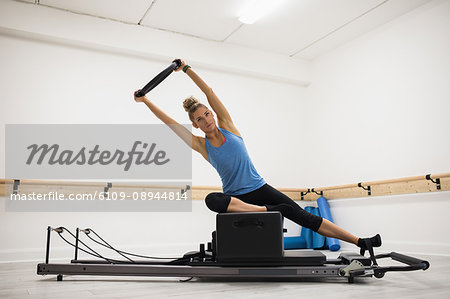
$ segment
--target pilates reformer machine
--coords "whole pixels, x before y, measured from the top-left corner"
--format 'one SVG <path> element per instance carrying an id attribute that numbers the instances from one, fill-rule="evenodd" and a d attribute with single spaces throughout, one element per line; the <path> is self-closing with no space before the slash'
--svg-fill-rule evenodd
<path id="1" fill-rule="evenodd" d="M 328 259 L 321 251 L 292 251 L 283 249 L 283 216 L 278 212 L 259 212 L 254 213 L 232 213 L 218 214 L 216 220 L 216 229 L 212 234 L 212 240 L 206 244 L 200 244 L 199 250 L 189 252 L 178 258 L 166 258 L 145 256 L 116 249 L 107 242 L 92 229 L 77 229 L 75 234 L 63 227 L 54 228 L 47 227 L 46 261 L 37 265 L 37 275 L 57 275 L 57 280 L 62 281 L 64 275 L 128 276 L 174 277 L 191 279 L 196 278 L 277 278 L 319 279 L 330 278 L 343 279 L 351 283 L 358 277 L 371 277 L 382 278 L 386 272 L 424 270 L 429 269 L 429 262 L 394 252 L 386 254 L 374 255 L 373 251 L 369 249 L 370 257 L 354 253 L 341 253 L 337 259 Z M 51 232 L 56 232 L 61 238 L 75 248 L 75 258 L 69 263 L 53 263 L 49 261 Z M 80 232 L 85 234 L 90 240 L 122 256 L 125 260 L 119 260 L 102 256 L 80 239 Z M 377 259 L 389 258 L 401 263 L 391 266 L 378 266 Z M 84 260 L 78 259 L 79 250 L 95 257 L 95 260 Z M 66 239 L 63 234 L 68 234 L 74 239 L 74 243 Z"/>

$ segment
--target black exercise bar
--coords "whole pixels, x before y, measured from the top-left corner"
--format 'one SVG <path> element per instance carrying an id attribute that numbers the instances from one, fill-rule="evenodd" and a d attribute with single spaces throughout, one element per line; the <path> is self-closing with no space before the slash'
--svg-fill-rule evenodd
<path id="1" fill-rule="evenodd" d="M 155 77 L 141 89 L 136 92 L 136 97 L 141 97 L 145 95 L 154 88 L 158 85 L 172 73 L 173 71 L 181 66 L 181 60 L 177 59 L 176 59 L 166 68 Z"/>

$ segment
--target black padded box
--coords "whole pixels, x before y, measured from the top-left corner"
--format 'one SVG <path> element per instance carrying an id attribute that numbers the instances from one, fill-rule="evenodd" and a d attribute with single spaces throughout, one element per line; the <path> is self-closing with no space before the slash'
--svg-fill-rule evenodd
<path id="1" fill-rule="evenodd" d="M 230 262 L 275 261 L 279 261 L 283 259 L 283 220 L 282 215 L 278 212 L 253 212 L 249 213 L 229 213 L 217 214 L 216 223 L 216 238 L 217 260 L 220 262 Z"/>

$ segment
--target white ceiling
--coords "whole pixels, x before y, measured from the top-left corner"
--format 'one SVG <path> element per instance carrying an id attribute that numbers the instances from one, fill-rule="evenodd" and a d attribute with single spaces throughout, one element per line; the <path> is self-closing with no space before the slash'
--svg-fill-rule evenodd
<path id="1" fill-rule="evenodd" d="M 100 0 L 27 0 L 37 4 L 65 10 L 152 28 L 219 42 L 233 44 L 280 54 L 291 57 L 310 60 L 408 12 L 431 0 L 272 0 L 284 2 L 281 6 L 270 14 L 251 25 L 243 24 L 237 20 L 243 8 L 249 3 L 256 0 Z"/>

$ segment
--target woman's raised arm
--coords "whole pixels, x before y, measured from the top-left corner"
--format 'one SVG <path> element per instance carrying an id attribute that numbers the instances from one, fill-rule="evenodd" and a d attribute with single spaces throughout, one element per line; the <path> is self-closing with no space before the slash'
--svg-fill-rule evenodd
<path id="1" fill-rule="evenodd" d="M 211 87 L 207 85 L 201 77 L 188 65 L 181 58 L 181 66 L 177 69 L 175 71 L 183 70 L 194 82 L 202 91 L 206 96 L 210 106 L 216 114 L 219 126 L 223 128 L 227 129 L 238 135 L 240 135 L 238 131 L 235 127 L 233 123 L 232 119 L 227 109 L 214 92 Z"/>
<path id="2" fill-rule="evenodd" d="M 146 105 L 153 113 L 157 117 L 164 123 L 169 126 L 169 128 L 173 131 L 189 146 L 194 150 L 207 157 L 206 150 L 204 146 L 202 146 L 203 141 L 201 137 L 193 135 L 190 131 L 176 121 L 164 112 L 145 96 L 141 97 L 137 97 L 135 91 L 134 96 L 136 102 L 142 102 L 146 104 Z"/>

